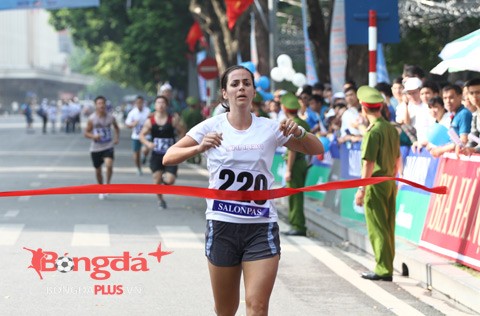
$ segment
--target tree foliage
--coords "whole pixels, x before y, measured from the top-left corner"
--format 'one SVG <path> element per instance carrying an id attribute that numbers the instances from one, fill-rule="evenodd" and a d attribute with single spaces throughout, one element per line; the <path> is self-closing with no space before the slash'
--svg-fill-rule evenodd
<path id="1" fill-rule="evenodd" d="M 176 86 L 184 87 L 186 80 L 186 73 L 187 63 L 184 39 L 192 22 L 192 18 L 188 10 L 188 0 L 165 1 L 149 0 L 135 0 L 130 8 L 126 8 L 126 0 L 101 1 L 101 5 L 97 8 L 83 9 L 64 9 L 52 11 L 51 18 L 51 23 L 58 30 L 69 28 L 76 44 L 97 56 L 97 60 L 94 68 L 97 73 L 124 85 L 128 85 L 147 90 L 155 89 L 158 82 L 169 81 Z"/>

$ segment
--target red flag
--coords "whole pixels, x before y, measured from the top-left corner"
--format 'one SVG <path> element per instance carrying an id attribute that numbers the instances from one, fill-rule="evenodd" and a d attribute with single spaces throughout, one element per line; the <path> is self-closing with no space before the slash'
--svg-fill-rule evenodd
<path id="1" fill-rule="evenodd" d="M 226 6 L 226 13 L 228 21 L 228 25 L 229 29 L 233 28 L 237 20 L 248 7 L 252 4 L 254 0 L 225 0 Z"/>
<path id="2" fill-rule="evenodd" d="M 188 44 L 189 50 L 193 52 L 195 48 L 195 45 L 199 39 L 200 41 L 204 36 L 199 24 L 196 20 L 193 25 L 191 27 L 187 35 L 185 42 Z"/>

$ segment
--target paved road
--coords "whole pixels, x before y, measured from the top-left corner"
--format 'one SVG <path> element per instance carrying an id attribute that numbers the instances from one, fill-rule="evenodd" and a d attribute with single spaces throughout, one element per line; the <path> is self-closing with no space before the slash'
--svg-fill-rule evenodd
<path id="1" fill-rule="evenodd" d="M 0 198 L 0 315 L 51 315 L 57 312 L 86 315 L 213 315 L 213 304 L 203 247 L 205 223 L 204 216 L 205 200 L 178 196 L 167 196 L 168 210 L 159 210 L 153 195 L 111 195 L 101 202 L 96 195 L 55 195 L 47 196 Z M 387 315 L 434 315 L 467 313 L 445 298 L 432 297 L 412 280 L 398 276 L 393 283 L 377 283 L 360 279 L 359 274 L 373 265 L 370 257 L 346 246 L 323 239 L 310 239 L 303 237 L 282 237 L 282 255 L 279 273 L 271 300 L 271 315 Z M 80 134 L 41 134 L 37 124 L 35 134 L 26 134 L 22 117 L 0 117 L 0 191 L 92 184 L 95 180 L 88 152 L 89 142 Z M 131 159 L 129 132 L 123 128 L 120 144 L 116 148 L 114 183 L 151 183 L 151 178 L 147 167 L 144 176 L 136 176 Z M 33 249 L 42 248 L 52 268 L 54 255 L 78 258 L 77 271 L 62 273 L 55 271 L 42 271 L 42 280 L 30 266 L 33 254 L 22 247 Z M 177 184 L 204 187 L 207 183 L 206 171 L 195 165 L 181 164 Z M 242 292 L 242 301 L 238 315 L 246 315 Z M 158 257 L 160 242 L 162 251 L 174 252 Z M 289 226 L 281 221 L 280 228 L 285 231 Z"/>

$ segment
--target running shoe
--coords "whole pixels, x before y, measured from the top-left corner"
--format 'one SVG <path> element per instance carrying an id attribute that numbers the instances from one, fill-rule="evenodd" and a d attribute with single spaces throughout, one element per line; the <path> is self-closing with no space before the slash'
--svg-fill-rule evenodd
<path id="1" fill-rule="evenodd" d="M 100 199 L 98 200 L 104 200 L 105 199 L 105 195 L 103 194 L 99 194 L 98 198 Z"/>
<path id="2" fill-rule="evenodd" d="M 162 199 L 161 201 L 160 199 L 158 203 L 159 207 L 159 208 L 164 209 L 168 208 L 167 207 L 166 201 Z"/>

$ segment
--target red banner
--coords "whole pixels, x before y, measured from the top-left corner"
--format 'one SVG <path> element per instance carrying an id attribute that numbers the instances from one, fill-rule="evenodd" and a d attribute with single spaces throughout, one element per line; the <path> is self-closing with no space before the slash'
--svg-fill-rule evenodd
<path id="1" fill-rule="evenodd" d="M 480 206 L 479 202 L 480 190 L 480 156 L 458 159 L 453 155 L 449 155 L 441 159 L 436 178 L 435 185 L 449 187 L 449 195 L 434 195 L 431 200 L 421 239 L 420 246 L 456 260 L 467 266 L 480 270 Z"/>
<path id="2" fill-rule="evenodd" d="M 282 188 L 270 190 L 244 191 L 229 191 L 196 187 L 186 186 L 135 184 L 87 185 L 29 190 L 0 192 L 0 197 L 51 195 L 80 194 L 97 194 L 101 193 L 126 194 L 167 194 L 207 198 L 226 200 L 258 200 L 273 199 L 292 195 L 300 192 L 321 191 L 325 191 L 352 188 L 380 183 L 386 181 L 396 181 L 403 182 L 426 191 L 439 194 L 447 194 L 447 189 L 445 186 L 430 188 L 402 178 L 384 177 L 374 177 L 370 178 L 338 181 L 300 188 Z"/>

